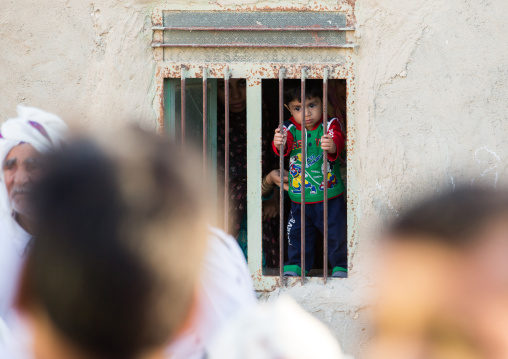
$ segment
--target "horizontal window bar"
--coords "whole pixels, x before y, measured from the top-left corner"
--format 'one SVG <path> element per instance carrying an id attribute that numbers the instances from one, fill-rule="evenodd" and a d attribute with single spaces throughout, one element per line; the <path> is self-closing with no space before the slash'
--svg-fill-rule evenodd
<path id="1" fill-rule="evenodd" d="M 164 44 L 182 45 L 215 45 L 234 46 L 238 44 L 249 47 L 268 45 L 272 47 L 283 46 L 302 46 L 306 47 L 321 46 L 338 46 L 347 44 L 346 33 L 338 31 L 333 32 L 327 31 L 286 31 L 282 32 L 278 31 L 250 32 L 242 31 L 197 31 L 178 30 L 164 32 L 163 41 Z"/>
<path id="2" fill-rule="evenodd" d="M 307 79 L 322 79 L 324 75 L 324 69 L 328 67 L 328 79 L 347 79 L 351 74 L 352 69 L 350 65 L 346 63 L 322 63 L 314 64 L 310 62 L 296 64 L 288 63 L 264 62 L 266 63 L 246 63 L 224 62 L 195 62 L 197 63 L 187 62 L 183 65 L 186 66 L 185 75 L 187 79 L 194 78 L 202 78 L 203 68 L 208 68 L 208 78 L 223 78 L 226 65 L 229 67 L 230 78 L 265 79 L 278 79 L 279 75 L 279 71 L 281 67 L 285 68 L 284 79 L 299 79 L 301 75 L 301 70 L 303 67 L 307 68 Z M 159 67 L 162 78 L 181 78 L 181 62 L 165 62 Z"/>
<path id="3" fill-rule="evenodd" d="M 339 44 L 335 45 L 331 44 L 318 44 L 314 43 L 304 44 L 251 44 L 242 43 L 222 44 L 174 44 L 160 43 L 154 42 L 151 46 L 155 48 L 164 47 L 175 47 L 212 48 L 235 47 L 258 48 L 353 48 L 357 47 L 357 44 L 351 43 Z"/>
<path id="4" fill-rule="evenodd" d="M 171 26 L 153 26 L 151 30 L 158 31 L 185 30 L 190 31 L 354 31 L 357 29 L 353 27 L 329 28 L 318 26 L 314 26 L 290 26 L 282 28 L 274 28 L 254 26 L 250 27 L 249 26 L 227 27 L 201 27 L 183 26 L 179 27 Z"/>
<path id="5" fill-rule="evenodd" d="M 306 27 L 310 26 L 314 27 L 331 28 L 336 29 L 346 27 L 347 23 L 347 19 L 346 14 L 341 12 L 325 11 L 314 12 L 310 11 L 257 11 L 253 12 L 225 11 L 163 11 L 163 26 L 174 27 L 194 27 L 192 28 L 206 27 L 213 28 L 218 27 L 222 28 L 227 27 L 231 28 L 238 27 L 257 27 L 274 28 L 297 27 Z"/>

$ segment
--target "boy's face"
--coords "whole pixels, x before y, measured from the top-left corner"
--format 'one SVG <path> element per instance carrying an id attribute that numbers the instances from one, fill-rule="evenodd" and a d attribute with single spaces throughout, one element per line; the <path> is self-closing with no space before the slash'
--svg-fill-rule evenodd
<path id="1" fill-rule="evenodd" d="M 304 124 L 307 130 L 310 130 L 314 128 L 318 122 L 322 121 L 322 114 L 323 110 L 322 105 L 322 100 L 317 97 L 312 97 L 305 100 L 305 119 L 303 119 L 303 111 L 302 104 L 299 100 L 294 100 L 285 106 L 290 112 L 294 118 L 297 123 L 301 125 Z"/>

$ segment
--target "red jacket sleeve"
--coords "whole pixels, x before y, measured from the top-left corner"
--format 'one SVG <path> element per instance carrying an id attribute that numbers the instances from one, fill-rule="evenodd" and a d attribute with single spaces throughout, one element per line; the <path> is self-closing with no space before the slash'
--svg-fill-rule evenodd
<path id="1" fill-rule="evenodd" d="M 328 129 L 327 134 L 331 136 L 335 144 L 336 148 L 336 152 L 332 154 L 327 153 L 328 160 L 335 161 L 344 148 L 345 144 L 344 136 L 338 119 L 334 118 L 328 122 Z"/>
<path id="2" fill-rule="evenodd" d="M 294 141 L 293 136 L 290 131 L 289 132 L 285 126 L 284 127 L 284 131 L 287 135 L 285 147 L 285 151 L 284 156 L 286 156 L 290 154 L 291 150 L 293 147 L 293 143 Z M 277 155 L 279 156 L 279 149 L 274 143 L 272 139 L 272 148 Z"/>

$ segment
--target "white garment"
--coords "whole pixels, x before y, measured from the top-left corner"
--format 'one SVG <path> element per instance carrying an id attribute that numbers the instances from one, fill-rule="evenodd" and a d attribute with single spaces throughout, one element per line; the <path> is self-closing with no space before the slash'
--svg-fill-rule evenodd
<path id="1" fill-rule="evenodd" d="M 11 303 L 16 287 L 19 269 L 20 269 L 25 248 L 31 236 L 22 229 L 12 216 L 12 207 L 8 197 L 3 170 L 3 162 L 12 148 L 22 143 L 27 143 L 33 146 L 38 152 L 43 153 L 60 147 L 68 128 L 64 121 L 55 115 L 33 107 L 18 105 L 17 110 L 18 117 L 9 119 L 2 124 L 0 130 L 0 316 L 9 324 L 8 312 L 11 307 Z"/>
<path id="2" fill-rule="evenodd" d="M 12 217 L 0 217 L 0 359 L 14 359 L 31 358 L 31 338 L 28 329 L 16 313 L 13 307 L 13 301 L 17 289 L 20 272 L 23 264 L 25 249 L 31 237 Z"/>
<path id="3" fill-rule="evenodd" d="M 197 359 L 203 358 L 215 336 L 224 325 L 233 317 L 244 311 L 255 307 L 257 302 L 251 276 L 244 256 L 235 239 L 218 229 L 210 228 L 210 234 L 208 242 L 208 246 L 203 265 L 203 269 L 200 281 L 200 291 L 198 295 L 198 306 L 195 317 L 197 322 L 168 347 L 167 353 L 170 359 Z"/>
<path id="4" fill-rule="evenodd" d="M 15 323 L 8 328 L 0 317 L 0 359 L 33 359 L 34 357 L 32 347 L 32 337 L 28 326 L 18 316 Z"/>
<path id="5" fill-rule="evenodd" d="M 12 208 L 8 198 L 3 171 L 3 163 L 10 150 L 21 143 L 27 143 L 33 146 L 38 152 L 43 153 L 60 147 L 68 128 L 64 121 L 55 115 L 36 108 L 18 105 L 17 110 L 18 117 L 9 119 L 2 124 L 0 130 L 0 320 L 7 325 L 2 325 L 3 338 L 0 342 L 0 359 L 7 358 L 11 359 L 30 357 L 29 353 L 30 349 L 26 339 L 30 337 L 29 333 L 25 325 L 16 314 L 13 308 L 13 299 L 17 289 L 20 272 L 23 263 L 25 248 L 31 238 L 30 234 L 23 230 L 11 215 Z M 8 329 L 12 340 L 6 341 Z M 9 355 L 5 354 L 9 350 Z"/>
<path id="6" fill-rule="evenodd" d="M 18 282 L 21 267 L 23 262 L 25 249 L 31 237 L 12 217 L 8 216 L 0 217 L 0 318 L 3 318 L 6 323 L 9 324 L 13 301 Z"/>
<path id="7" fill-rule="evenodd" d="M 229 322 L 217 336 L 208 353 L 208 359 L 271 359 L 275 358 L 294 359 L 346 359 L 336 339 L 325 325 L 308 313 L 289 297 L 284 295 L 269 303 L 261 303 L 255 308 L 247 312 L 244 312 Z"/>

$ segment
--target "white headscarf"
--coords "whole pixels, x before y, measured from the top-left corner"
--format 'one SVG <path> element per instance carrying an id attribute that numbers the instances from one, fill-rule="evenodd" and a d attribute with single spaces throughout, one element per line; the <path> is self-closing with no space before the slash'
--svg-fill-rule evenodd
<path id="1" fill-rule="evenodd" d="M 3 123 L 0 129 L 0 163 L 3 168 L 3 163 L 7 155 L 12 148 L 22 143 L 27 143 L 33 146 L 38 152 L 45 153 L 52 149 L 60 148 L 64 136 L 68 128 L 64 121 L 55 115 L 33 107 L 18 105 L 17 110 L 18 117 L 9 119 Z M 10 215 L 12 209 L 8 197 L 2 168 L 0 168 L 0 216 L 6 215 Z"/>

